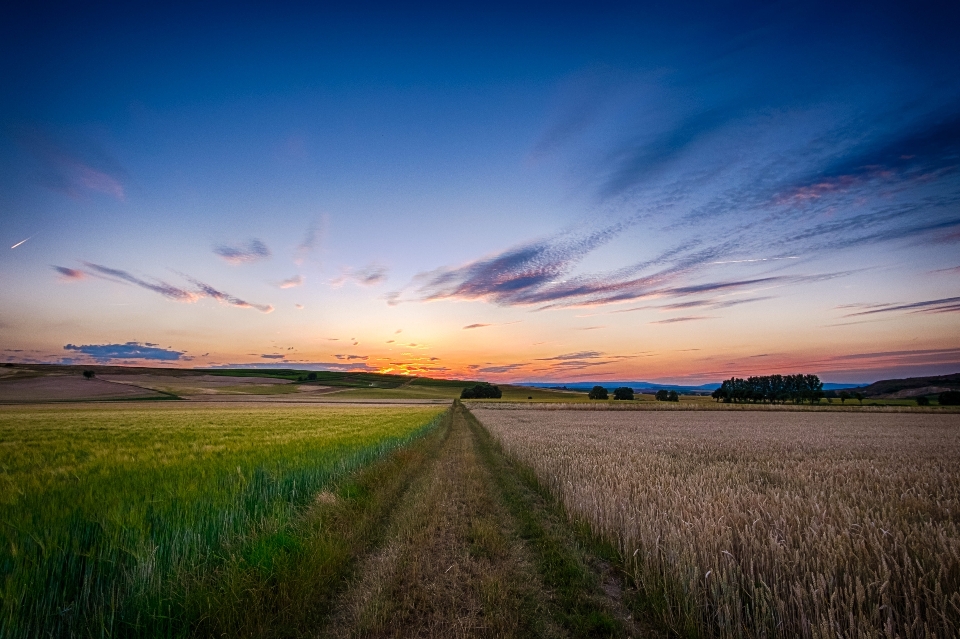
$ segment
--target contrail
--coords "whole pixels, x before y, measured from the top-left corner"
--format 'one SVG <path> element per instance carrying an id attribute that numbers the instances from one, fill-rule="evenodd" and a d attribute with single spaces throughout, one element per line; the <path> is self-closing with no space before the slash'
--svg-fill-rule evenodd
<path id="1" fill-rule="evenodd" d="M 11 249 L 15 249 L 26 242 L 34 237 L 35 235 L 27 238 L 17 243 L 10 247 Z"/>

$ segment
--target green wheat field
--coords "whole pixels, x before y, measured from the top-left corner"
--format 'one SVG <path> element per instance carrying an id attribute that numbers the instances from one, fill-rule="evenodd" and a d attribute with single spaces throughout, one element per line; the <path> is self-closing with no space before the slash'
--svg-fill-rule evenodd
<path id="1" fill-rule="evenodd" d="M 240 569 L 270 569 L 270 563 L 298 540 L 287 532 L 298 514 L 330 484 L 429 430 L 441 416 L 445 407 L 288 407 L 227 407 L 115 404 L 107 406 L 5 408 L 0 411 L 0 574 L 2 578 L 1 637 L 167 635 L 179 628 L 189 611 L 202 609 L 210 587 L 202 575 Z"/>

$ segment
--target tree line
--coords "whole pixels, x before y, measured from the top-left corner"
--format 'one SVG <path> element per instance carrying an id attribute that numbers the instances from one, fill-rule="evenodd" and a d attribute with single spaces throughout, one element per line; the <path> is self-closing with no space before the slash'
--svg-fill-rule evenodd
<path id="1" fill-rule="evenodd" d="M 740 403 L 750 402 L 755 403 L 785 403 L 789 401 L 798 404 L 807 401 L 814 403 L 818 402 L 824 397 L 823 384 L 817 375 L 796 374 L 798 375 L 783 375 L 753 376 L 746 379 L 734 377 L 724 381 L 719 389 L 712 393 L 712 397 L 718 401 Z"/>

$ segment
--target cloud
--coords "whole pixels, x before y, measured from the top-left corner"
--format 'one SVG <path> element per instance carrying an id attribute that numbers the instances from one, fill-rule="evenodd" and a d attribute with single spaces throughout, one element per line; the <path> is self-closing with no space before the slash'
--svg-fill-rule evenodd
<path id="1" fill-rule="evenodd" d="M 78 345 L 68 344 L 64 346 L 64 350 L 80 352 L 97 360 L 132 359 L 141 359 L 163 361 L 177 361 L 183 357 L 185 351 L 177 351 L 135 342 L 128 342 L 124 344 Z"/>
<path id="2" fill-rule="evenodd" d="M 654 137 L 639 136 L 623 145 L 608 156 L 606 162 L 609 167 L 609 172 L 600 189 L 601 197 L 608 198 L 621 194 L 648 178 L 710 135 L 714 134 L 736 117 L 742 114 L 743 105 L 738 102 L 710 107 L 687 116 L 674 126 Z"/>
<path id="3" fill-rule="evenodd" d="M 178 287 L 161 280 L 148 281 L 135 276 L 125 271 L 87 262 L 83 262 L 85 266 L 96 275 L 105 279 L 129 283 L 157 293 L 169 299 L 181 302 L 192 303 L 206 297 L 212 298 L 229 305 L 240 308 L 252 308 L 268 314 L 274 310 L 272 305 L 250 303 L 230 294 L 218 290 L 198 280 L 185 276 L 196 288 L 196 291 Z"/>
<path id="4" fill-rule="evenodd" d="M 240 308 L 253 308 L 264 313 L 271 313 L 275 308 L 271 305 L 265 305 L 252 303 L 245 301 L 230 294 L 222 292 L 204 283 L 194 279 L 188 278 L 197 287 L 202 295 L 212 298 L 229 305 Z"/>
<path id="5" fill-rule="evenodd" d="M 260 357 L 264 359 L 281 360 L 285 359 L 286 356 L 282 354 L 261 354 Z"/>
<path id="6" fill-rule="evenodd" d="M 491 324 L 477 323 L 473 324 L 472 324 L 464 326 L 463 329 L 466 330 L 479 328 L 491 326 Z"/>
<path id="7" fill-rule="evenodd" d="M 816 200 L 838 191 L 848 190 L 871 180 L 891 181 L 895 180 L 930 179 L 945 171 L 953 172 L 960 168 L 960 112 L 953 110 L 946 113 L 934 114 L 909 128 L 861 145 L 825 166 L 817 176 L 777 196 L 781 201 L 798 200 Z"/>
<path id="8" fill-rule="evenodd" d="M 603 357 L 603 353 L 595 351 L 578 351 L 580 352 L 570 353 L 544 358 L 538 358 L 537 361 L 556 361 L 579 360 L 600 358 Z"/>
<path id="9" fill-rule="evenodd" d="M 508 364 L 504 365 L 477 367 L 473 369 L 475 373 L 492 374 L 508 373 L 526 366 L 528 364 Z"/>
<path id="10" fill-rule="evenodd" d="M 696 321 L 708 319 L 712 319 L 715 317 L 709 316 L 681 316 L 657 321 L 649 322 L 652 324 L 666 324 L 688 322 L 692 321 Z"/>
<path id="11" fill-rule="evenodd" d="M 91 194 L 108 195 L 120 201 L 126 200 L 124 183 L 127 175 L 118 162 L 92 140 L 74 137 L 57 139 L 38 131 L 27 131 L 20 134 L 19 139 L 21 146 L 27 150 L 35 164 L 34 168 L 42 184 L 52 190 L 76 198 Z"/>
<path id="12" fill-rule="evenodd" d="M 298 246 L 296 250 L 295 261 L 296 264 L 302 264 L 310 254 L 312 254 L 316 247 L 321 242 L 324 235 L 323 227 L 325 226 L 326 218 L 320 220 L 314 220 L 307 229 L 303 239 Z"/>
<path id="13" fill-rule="evenodd" d="M 374 286 L 386 280 L 388 271 L 386 267 L 374 264 L 359 269 L 343 268 L 340 275 L 329 283 L 336 287 L 341 286 L 346 282 L 351 281 L 362 286 Z M 389 292 L 388 294 L 388 303 L 391 301 Z"/>
<path id="14" fill-rule="evenodd" d="M 214 248 L 214 253 L 218 255 L 227 261 L 232 264 L 238 264 L 255 262 L 269 258 L 272 255 L 269 249 L 260 239 L 252 239 L 244 244 L 234 245 L 219 245 Z"/>
<path id="15" fill-rule="evenodd" d="M 549 291 L 566 288 L 561 279 L 590 252 L 614 239 L 625 227 L 627 222 L 621 222 L 587 235 L 568 233 L 520 246 L 457 268 L 443 268 L 418 275 L 419 285 L 417 292 L 421 300 L 460 299 L 483 299 L 502 305 L 521 305 L 538 303 L 550 298 Z"/>
<path id="16" fill-rule="evenodd" d="M 85 278 L 86 274 L 82 270 L 72 269 L 66 267 L 56 266 L 51 267 L 61 275 L 60 279 L 67 281 L 77 281 Z"/>
<path id="17" fill-rule="evenodd" d="M 953 297 L 902 304 L 884 304 L 874 308 L 844 315 L 844 317 L 854 317 L 894 312 L 905 311 L 916 313 L 932 314 L 960 312 L 960 297 Z"/>
<path id="18" fill-rule="evenodd" d="M 85 266 L 96 274 L 111 279 L 123 281 L 157 293 L 169 299 L 182 302 L 191 303 L 197 301 L 201 296 L 194 292 L 177 287 L 161 280 L 147 281 L 139 278 L 125 271 L 87 262 L 83 262 Z"/>
<path id="19" fill-rule="evenodd" d="M 295 308 L 299 310 L 303 310 L 305 305 L 297 303 L 299 304 L 295 304 Z"/>
<path id="20" fill-rule="evenodd" d="M 338 354 L 334 356 L 339 360 L 344 360 L 351 361 L 355 360 L 364 361 L 370 357 L 368 356 L 350 355 Z"/>
<path id="21" fill-rule="evenodd" d="M 296 287 L 302 285 L 304 280 L 304 279 L 300 274 L 294 276 L 287 279 L 281 281 L 278 285 L 280 289 L 286 289 Z"/>

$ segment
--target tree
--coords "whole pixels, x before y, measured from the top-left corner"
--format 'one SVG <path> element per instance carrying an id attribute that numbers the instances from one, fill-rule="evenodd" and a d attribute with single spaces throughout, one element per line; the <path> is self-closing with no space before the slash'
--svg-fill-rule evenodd
<path id="1" fill-rule="evenodd" d="M 502 392 L 498 387 L 485 382 L 482 382 L 471 387 L 464 388 L 461 392 L 460 399 L 500 399 L 502 396 Z"/>
<path id="2" fill-rule="evenodd" d="M 846 391 L 840 391 L 838 395 L 841 400 L 841 403 L 844 404 L 846 400 L 850 399 L 851 397 L 850 393 Z"/>
<path id="3" fill-rule="evenodd" d="M 960 405 L 960 391 L 944 391 L 938 395 L 938 401 L 941 406 L 955 406 Z"/>
<path id="4" fill-rule="evenodd" d="M 930 403 L 928 398 L 922 395 L 920 396 L 915 397 L 916 402 L 918 406 L 929 406 Z"/>
<path id="5" fill-rule="evenodd" d="M 598 385 L 592 388 L 588 393 L 588 397 L 593 400 L 606 400 L 609 398 L 607 390 L 603 387 Z"/>
<path id="6" fill-rule="evenodd" d="M 632 388 L 628 387 L 620 387 L 614 390 L 614 400 L 634 400 L 634 392 Z"/>
<path id="7" fill-rule="evenodd" d="M 95 371 L 91 370 L 84 370 L 82 374 L 85 379 L 91 379 L 95 377 Z"/>
<path id="8" fill-rule="evenodd" d="M 859 392 L 854 392 L 856 393 L 853 393 L 854 398 L 858 400 L 861 406 L 865 396 L 863 393 Z"/>
<path id="9" fill-rule="evenodd" d="M 316 381 L 318 377 L 316 372 L 311 372 L 307 374 L 307 380 L 310 381 Z"/>
<path id="10" fill-rule="evenodd" d="M 679 402 L 679 398 L 678 393 L 674 390 L 670 390 L 667 399 L 667 401 L 674 402 Z"/>
<path id="11" fill-rule="evenodd" d="M 661 389 L 656 392 L 655 397 L 656 401 L 667 401 L 669 395 L 668 391 L 664 389 Z"/>

